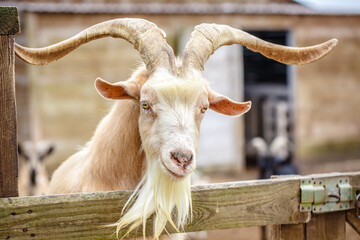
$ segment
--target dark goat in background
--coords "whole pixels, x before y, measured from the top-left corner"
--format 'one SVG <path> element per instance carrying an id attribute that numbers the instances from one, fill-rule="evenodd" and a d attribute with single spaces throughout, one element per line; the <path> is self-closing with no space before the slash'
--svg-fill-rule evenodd
<path id="1" fill-rule="evenodd" d="M 293 145 L 289 138 L 282 136 L 278 136 L 269 144 L 262 138 L 258 137 L 254 138 L 249 142 L 248 147 L 248 151 L 250 155 L 255 155 L 258 165 L 260 169 L 260 178 L 265 179 L 269 178 L 273 175 L 282 175 L 297 174 L 298 172 L 294 165 L 292 163 L 292 159 L 293 155 L 292 153 Z"/>
<path id="2" fill-rule="evenodd" d="M 28 196 L 41 195 L 46 193 L 48 188 L 49 182 L 49 177 L 46 169 L 44 163 L 48 156 L 52 154 L 54 149 L 54 145 L 46 141 L 27 141 L 18 144 L 19 163 L 19 167 L 18 172 L 19 172 L 18 181 L 18 188 L 20 196 Z"/>

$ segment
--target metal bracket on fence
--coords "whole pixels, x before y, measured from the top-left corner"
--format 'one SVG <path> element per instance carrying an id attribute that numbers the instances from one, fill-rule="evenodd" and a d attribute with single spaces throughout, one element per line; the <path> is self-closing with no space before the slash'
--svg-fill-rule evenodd
<path id="1" fill-rule="evenodd" d="M 349 182 L 349 177 L 334 177 L 336 178 L 314 179 L 307 179 L 301 180 L 301 186 L 300 184 L 301 194 L 301 202 L 299 208 L 300 212 L 308 212 L 319 213 L 337 211 L 346 210 L 354 207 L 356 197 L 352 187 Z"/>

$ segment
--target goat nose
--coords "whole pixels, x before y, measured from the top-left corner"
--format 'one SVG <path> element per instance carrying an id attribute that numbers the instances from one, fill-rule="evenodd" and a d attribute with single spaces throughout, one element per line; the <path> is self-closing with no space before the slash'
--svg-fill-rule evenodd
<path id="1" fill-rule="evenodd" d="M 32 169 L 30 176 L 31 183 L 32 185 L 36 185 L 36 170 L 34 169 Z"/>
<path id="2" fill-rule="evenodd" d="M 191 163 L 193 159 L 193 155 L 191 151 L 187 150 L 178 150 L 170 152 L 170 155 L 173 162 L 178 166 L 184 169 L 186 169 Z"/>

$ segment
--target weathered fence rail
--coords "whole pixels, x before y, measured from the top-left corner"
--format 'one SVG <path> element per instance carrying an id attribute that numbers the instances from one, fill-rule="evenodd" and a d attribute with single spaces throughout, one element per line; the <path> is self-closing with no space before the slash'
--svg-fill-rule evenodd
<path id="1" fill-rule="evenodd" d="M 29 197 L 17 197 L 17 160 L 16 115 L 14 69 L 14 34 L 19 31 L 19 22 L 16 8 L 6 7 L 0 7 L 0 138 L 0 239 L 47 239 L 109 239 L 114 238 L 114 228 L 107 228 L 103 225 L 116 222 L 120 217 L 122 208 L 130 195 L 132 191 L 101 192 Z M 308 240 L 313 239 L 341 240 L 345 239 L 345 220 L 360 234 L 360 221 L 355 214 L 353 200 L 347 202 L 335 211 L 318 213 L 304 212 L 300 204 L 302 194 L 300 186 L 305 182 L 318 182 L 328 180 L 336 180 L 343 176 L 351 186 L 351 197 L 360 189 L 360 171 L 351 173 L 336 173 L 306 176 L 296 176 L 267 180 L 247 181 L 198 186 L 192 187 L 193 205 L 193 220 L 186 225 L 184 230 L 188 232 L 194 231 L 232 228 L 248 226 L 260 226 L 271 225 L 271 239 L 275 240 L 284 239 Z M 151 218 L 147 225 L 147 235 L 152 233 Z M 134 232 L 130 236 L 141 236 L 141 232 Z M 125 232 L 121 231 L 120 236 Z"/>
<path id="2" fill-rule="evenodd" d="M 74 239 L 109 239 L 114 232 L 114 228 L 98 228 L 104 225 L 115 222 L 120 218 L 122 207 L 132 192 L 118 191 L 120 192 L 103 192 L 80 194 L 59 195 L 38 197 L 10 198 L 0 200 L 0 238 L 14 237 L 18 239 L 25 239 L 34 234 L 39 239 Z M 298 212 L 299 200 L 299 180 L 269 180 L 265 181 L 254 181 L 219 184 L 194 187 L 192 192 L 193 198 L 193 222 L 186 226 L 186 231 L 193 231 L 218 229 L 274 224 L 302 223 L 310 220 L 309 214 Z M 151 233 L 151 222 L 146 232 Z M 134 235 L 142 235 L 140 231 Z M 278 194 L 280 190 L 284 194 Z"/>
<path id="3" fill-rule="evenodd" d="M 236 228 L 240 227 L 308 223 L 311 219 L 310 212 L 299 212 L 300 198 L 300 185 L 302 181 L 310 179 L 327 179 L 341 177 L 348 177 L 352 186 L 360 186 L 360 171 L 351 173 L 335 173 L 322 175 L 300 176 L 278 179 L 247 181 L 196 186 L 192 188 L 193 204 L 193 220 L 185 228 L 186 232 L 206 230 Z M 120 217 L 122 208 L 132 191 L 115 191 L 109 192 L 85 193 L 32 197 L 17 197 L 0 199 L 0 239 L 27 239 L 32 236 L 38 239 L 113 239 L 114 228 L 107 228 L 101 227 L 107 224 L 116 222 Z M 151 235 L 151 221 L 149 221 L 147 233 Z M 141 236 L 141 231 L 132 234 L 131 236 Z"/>

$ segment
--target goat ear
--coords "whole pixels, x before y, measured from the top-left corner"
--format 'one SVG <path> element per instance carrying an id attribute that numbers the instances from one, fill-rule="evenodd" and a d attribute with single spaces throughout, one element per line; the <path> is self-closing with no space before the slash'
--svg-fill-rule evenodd
<path id="1" fill-rule="evenodd" d="M 52 144 L 51 143 L 39 157 L 39 160 L 42 161 L 45 159 L 46 159 L 47 156 L 51 155 L 55 148 L 56 147 Z"/>
<path id="2" fill-rule="evenodd" d="M 31 158 L 26 154 L 26 151 L 24 151 L 24 145 L 20 143 L 18 143 L 18 155 L 22 157 L 22 158 L 19 159 L 25 159 L 23 160 L 27 161 Z"/>
<path id="3" fill-rule="evenodd" d="M 26 153 L 25 153 L 23 145 L 20 143 L 18 143 L 18 155 L 21 156 L 26 160 L 30 159 L 29 158 L 29 155 L 28 157 Z"/>
<path id="4" fill-rule="evenodd" d="M 19 143 L 18 144 L 18 153 L 19 155 L 23 155 L 24 153 L 22 145 Z"/>
<path id="5" fill-rule="evenodd" d="M 231 116 L 239 116 L 247 112 L 251 107 L 251 101 L 245 102 L 236 102 L 232 100 L 227 97 L 215 92 L 215 91 L 210 90 L 209 93 L 208 98 L 210 106 L 210 110 L 211 109 L 219 113 Z"/>
<path id="6" fill-rule="evenodd" d="M 123 82 L 114 84 L 108 82 L 98 77 L 95 81 L 95 87 L 101 96 L 102 96 L 107 99 L 138 99 L 140 91 L 140 88 L 136 83 L 128 81 Z"/>

